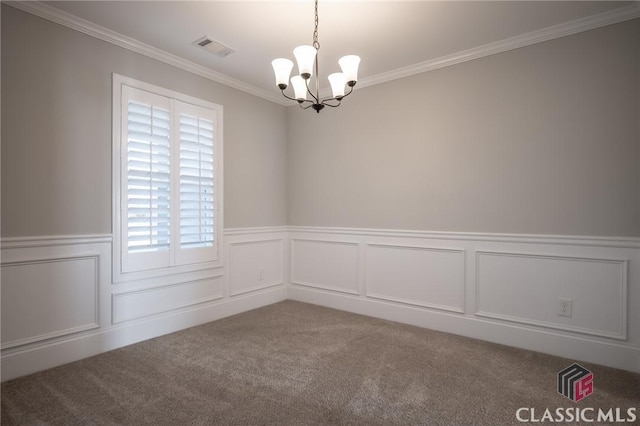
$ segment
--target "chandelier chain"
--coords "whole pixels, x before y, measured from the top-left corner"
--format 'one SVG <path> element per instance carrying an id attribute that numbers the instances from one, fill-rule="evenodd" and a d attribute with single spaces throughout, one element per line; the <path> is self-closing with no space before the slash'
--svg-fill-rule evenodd
<path id="1" fill-rule="evenodd" d="M 319 51 L 320 45 L 318 39 L 318 26 L 319 22 L 318 13 L 318 0 L 315 0 L 315 27 L 313 35 L 313 47 L 315 47 L 317 51 L 318 49 Z"/>

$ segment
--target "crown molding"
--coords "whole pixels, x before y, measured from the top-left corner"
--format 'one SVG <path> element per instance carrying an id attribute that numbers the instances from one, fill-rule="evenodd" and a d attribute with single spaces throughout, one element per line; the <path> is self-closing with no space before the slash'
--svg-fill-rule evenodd
<path id="1" fill-rule="evenodd" d="M 503 52 L 614 24 L 640 17 L 640 2 L 636 1 L 631 5 L 588 17 L 556 25 L 470 49 L 360 79 L 357 85 L 357 89 L 383 83 L 442 68 Z M 4 1 L 2 2 L 16 8 L 118 46 L 176 67 L 194 74 L 284 106 L 295 105 L 279 95 L 254 86 L 144 43 L 55 8 L 47 5 L 40 1 Z M 328 88 L 321 91 L 322 97 L 331 92 Z"/>
<path id="2" fill-rule="evenodd" d="M 96 38 L 145 56 L 208 79 L 278 104 L 286 106 L 291 105 L 278 94 L 264 90 L 208 68 L 126 36 L 48 5 L 39 1 L 5 1 L 4 3 L 21 10 Z"/>
<path id="3" fill-rule="evenodd" d="M 527 33 L 459 52 L 400 68 L 361 79 L 356 87 L 360 88 L 379 84 L 442 68 L 507 51 L 535 44 L 618 23 L 640 17 L 640 2 L 634 2 L 634 4 L 599 14 L 563 23 Z"/>

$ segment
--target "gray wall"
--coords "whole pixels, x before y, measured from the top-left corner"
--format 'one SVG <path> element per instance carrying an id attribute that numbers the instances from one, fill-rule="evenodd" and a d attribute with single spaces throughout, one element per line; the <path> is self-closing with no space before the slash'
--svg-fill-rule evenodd
<path id="1" fill-rule="evenodd" d="M 289 225 L 298 225 L 450 231 L 626 236 L 640 236 L 640 132 L 639 123 L 640 67 L 640 20 L 631 21 L 499 54 L 376 86 L 359 89 L 338 108 L 317 114 L 292 107 L 289 111 Z"/>
<path id="2" fill-rule="evenodd" d="M 111 233 L 111 72 L 115 72 L 224 105 L 225 119 L 225 227 L 300 225 L 452 231 L 628 236 L 640 236 L 640 19 L 492 56 L 376 86 L 358 89 L 339 109 L 314 113 L 280 106 L 41 19 L 2 4 L 2 237 Z"/>
<path id="3" fill-rule="evenodd" d="M 224 106 L 225 227 L 286 225 L 287 221 L 286 190 L 286 108 L 192 74 L 2 4 L 2 189 L 1 233 L 3 237 L 92 234 L 111 233 L 111 92 L 113 72 L 208 100 Z"/>

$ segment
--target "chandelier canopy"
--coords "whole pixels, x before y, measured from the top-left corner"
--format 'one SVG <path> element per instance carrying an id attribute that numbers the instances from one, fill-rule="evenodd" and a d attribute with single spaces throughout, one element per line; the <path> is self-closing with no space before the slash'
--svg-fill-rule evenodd
<path id="1" fill-rule="evenodd" d="M 293 68 L 293 62 L 285 58 L 279 58 L 272 61 L 277 86 L 286 98 L 298 102 L 301 108 L 305 109 L 312 108 L 318 113 L 326 106 L 338 108 L 343 98 L 351 94 L 357 81 L 357 75 L 360 57 L 355 55 L 347 55 L 340 58 L 338 62 L 343 71 L 327 75 L 331 86 L 333 97 L 321 99 L 319 93 L 318 54 L 320 47 L 318 40 L 318 0 L 315 0 L 315 27 L 313 35 L 313 44 L 299 46 L 293 51 L 298 67 L 299 74 L 294 76 L 290 80 L 294 90 L 294 97 L 288 96 L 284 91 L 288 87 L 289 77 Z M 315 95 L 309 88 L 312 76 L 315 81 Z M 307 100 L 307 94 L 312 98 Z M 345 93 L 347 86 L 350 90 Z"/>

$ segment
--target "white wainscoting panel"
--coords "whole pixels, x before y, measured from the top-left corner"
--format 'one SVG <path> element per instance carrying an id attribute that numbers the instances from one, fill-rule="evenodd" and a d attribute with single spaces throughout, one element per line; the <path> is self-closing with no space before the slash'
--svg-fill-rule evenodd
<path id="1" fill-rule="evenodd" d="M 98 270 L 99 260 L 97 255 L 92 255 L 63 258 L 46 258 L 23 262 L 3 263 L 2 268 L 2 349 L 47 339 L 67 335 L 99 327 L 99 281 Z"/>
<path id="2" fill-rule="evenodd" d="M 229 264 L 229 281 L 230 295 L 234 296 L 266 288 L 284 284 L 284 235 L 274 239 L 257 239 L 250 241 L 229 241 L 229 252 L 227 257 Z"/>
<path id="3" fill-rule="evenodd" d="M 111 281 L 111 235 L 35 237 L 2 239 L 2 377 L 3 381 L 165 334 L 284 300 L 288 298 L 565 357 L 640 372 L 640 238 L 609 238 L 433 232 L 301 227 L 268 227 L 225 229 L 225 266 L 116 284 Z M 555 313 L 557 297 L 573 300 L 572 317 L 560 317 Z M 45 314 L 46 324 L 32 319 Z"/>
<path id="4" fill-rule="evenodd" d="M 288 290 L 288 298 L 498 343 L 633 371 L 640 372 L 640 238 L 629 238 L 441 232 L 317 227 L 288 227 L 291 244 L 291 285 Z M 558 315 L 558 299 L 572 300 L 572 313 L 570 317 Z"/>
<path id="5" fill-rule="evenodd" d="M 293 284 L 330 290 L 353 294 L 358 294 L 359 284 L 359 247 L 357 243 L 340 241 L 291 239 L 291 283 Z"/>
<path id="6" fill-rule="evenodd" d="M 627 275 L 628 259 L 606 259 L 478 251 L 476 264 L 477 293 L 477 315 L 487 317 L 626 340 Z M 558 315 L 558 304 L 560 299 L 572 300 L 572 312 L 570 317 Z"/>
<path id="7" fill-rule="evenodd" d="M 402 245 L 382 244 L 368 244 L 366 252 L 366 295 L 369 297 L 456 312 L 464 313 L 465 291 L 465 255 L 464 250 Z"/>
<path id="8" fill-rule="evenodd" d="M 114 283 L 111 276 L 112 251 L 110 235 L 49 236 L 2 239 L 2 381 L 91 356 L 137 342 L 281 301 L 286 298 L 285 279 L 285 243 L 287 236 L 285 227 L 262 227 L 225 230 L 225 264 L 221 267 L 167 272 L 156 276 Z M 229 253 L 233 263 L 229 265 Z"/>
<path id="9" fill-rule="evenodd" d="M 221 299 L 223 295 L 223 276 L 219 275 L 194 281 L 183 282 L 166 286 L 112 294 L 112 316 L 114 324 L 130 320 L 146 317 L 176 309 Z"/>

